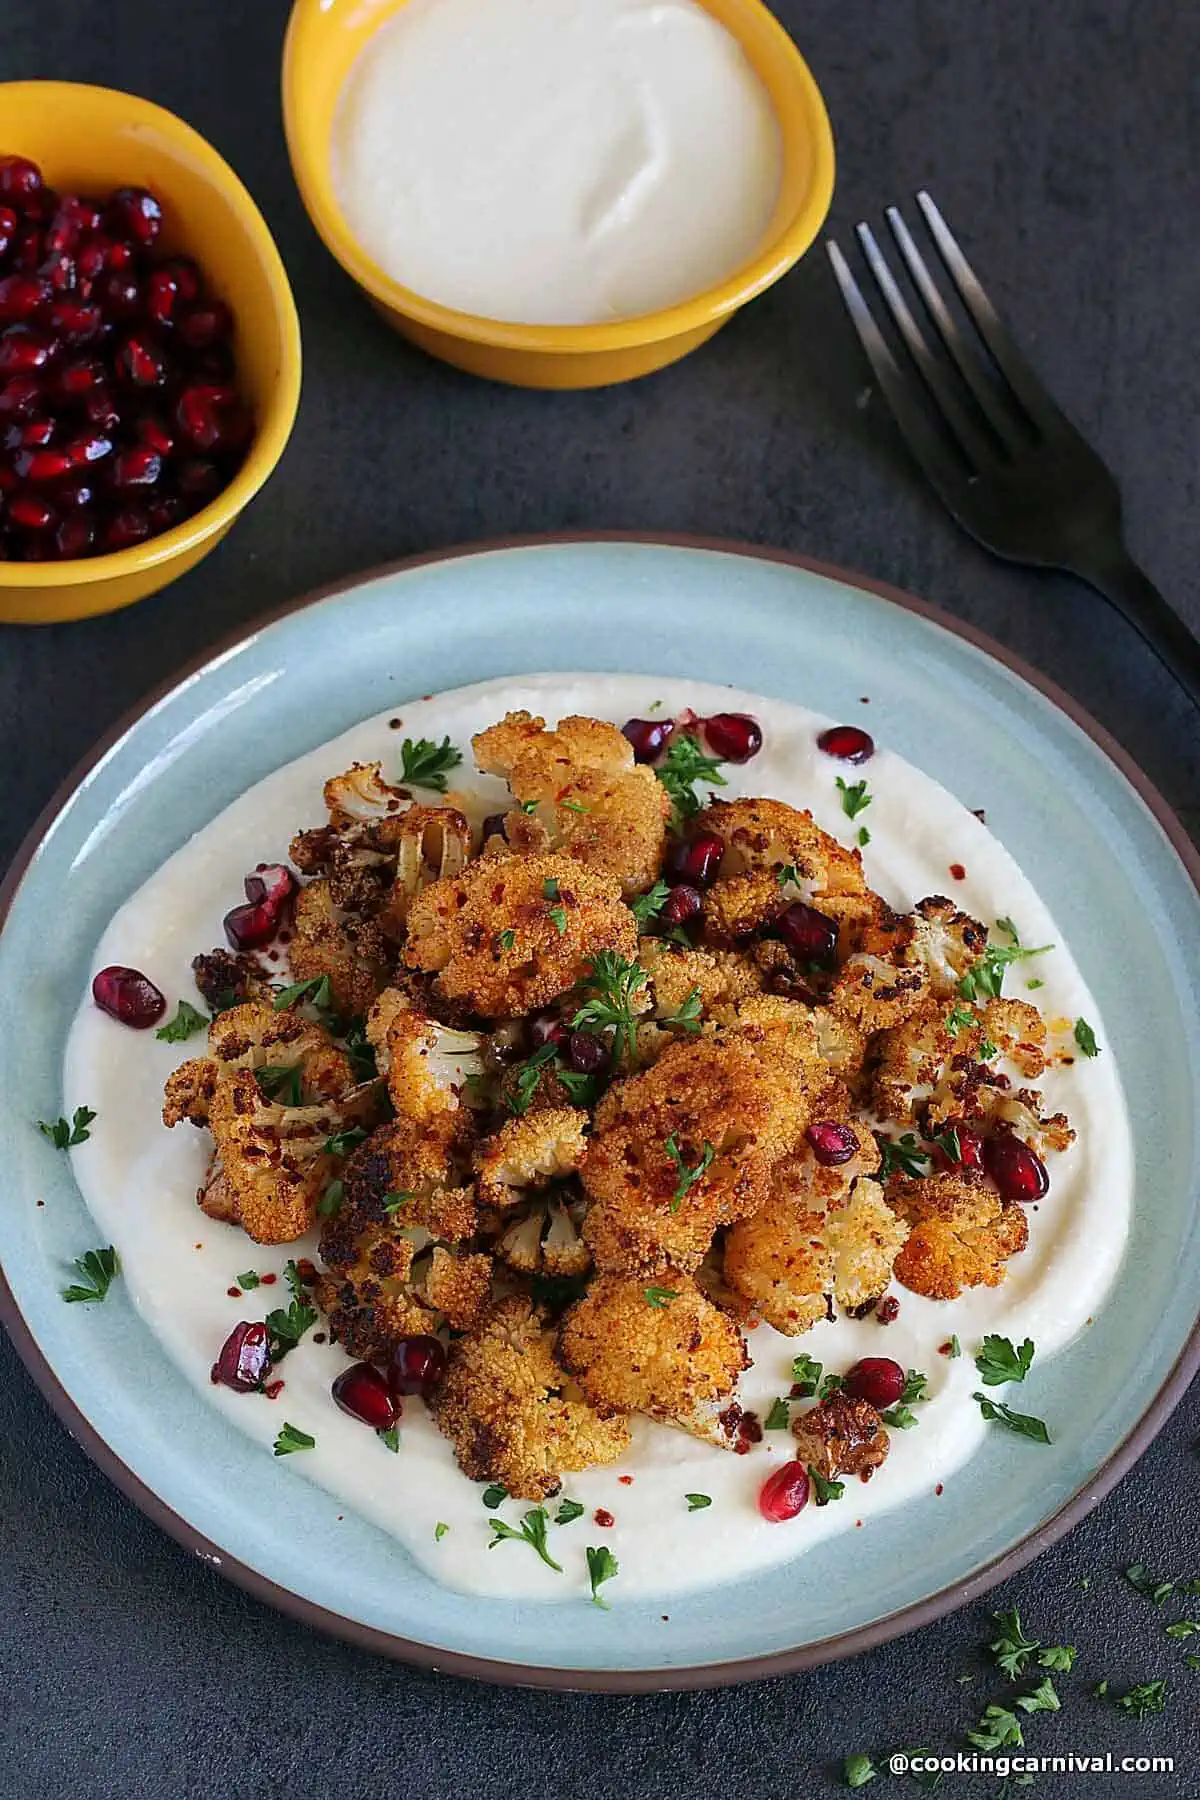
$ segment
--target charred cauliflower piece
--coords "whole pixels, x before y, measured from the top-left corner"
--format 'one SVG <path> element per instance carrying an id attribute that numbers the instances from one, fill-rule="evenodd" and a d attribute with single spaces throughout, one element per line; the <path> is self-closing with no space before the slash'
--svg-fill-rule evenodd
<path id="1" fill-rule="evenodd" d="M 1040 1120 L 1041 1095 L 1025 1088 L 1013 1095 L 1009 1079 L 987 1060 L 1006 1055 L 1024 1074 L 1039 1075 L 1045 1067 L 1045 1025 L 1035 1008 L 1020 1000 L 990 999 L 981 1011 L 960 999 L 927 1005 L 902 1025 L 881 1033 L 875 1043 L 876 1065 L 872 1085 L 872 1104 L 882 1117 L 905 1123 L 916 1122 L 933 1134 L 950 1120 L 1014 1123 L 1038 1149 L 1057 1142 L 1061 1115 L 1050 1121 Z"/>
<path id="2" fill-rule="evenodd" d="M 629 1445 L 627 1421 L 612 1410 L 604 1417 L 582 1398 L 554 1358 L 553 1336 L 527 1301 L 515 1295 L 497 1303 L 468 1335 L 452 1346 L 446 1371 L 432 1402 L 438 1425 L 453 1444 L 460 1467 L 471 1480 L 500 1483 L 514 1497 L 539 1502 L 558 1492 L 564 1474 L 615 1461 Z"/>
<path id="3" fill-rule="evenodd" d="M 606 949 L 631 958 L 637 950 L 636 926 L 614 879 L 560 855 L 481 859 L 455 879 L 436 882 L 418 895 L 409 912 L 406 961 L 411 968 L 435 973 L 438 992 L 485 1018 L 511 1018 L 548 1004 L 580 981 L 592 959 Z"/>
<path id="4" fill-rule="evenodd" d="M 753 1213 L 767 1196 L 772 1165 L 797 1141 L 808 1119 L 793 1063 L 768 1054 L 739 1034 L 729 1033 L 715 1039 L 671 1044 L 650 1070 L 614 1085 L 599 1104 L 581 1178 L 594 1203 L 584 1231 L 598 1268 L 650 1273 L 669 1263 L 692 1271 L 704 1257 L 717 1225 Z"/>
<path id="5" fill-rule="evenodd" d="M 895 1178 L 887 1188 L 888 1204 L 911 1227 L 908 1239 L 894 1262 L 895 1277 L 911 1290 L 934 1300 L 955 1299 L 965 1288 L 980 1285 L 995 1287 L 1004 1280 L 1006 1260 L 1024 1249 L 1028 1239 L 1028 1223 L 1020 1205 L 1006 1205 L 982 1177 L 959 1171 L 916 1178 Z"/>
<path id="6" fill-rule="evenodd" d="M 235 953 L 223 948 L 216 948 L 211 953 L 194 956 L 191 966 L 197 989 L 210 1007 L 217 1011 L 247 1000 L 272 997 L 271 977 L 266 967 L 250 952 Z"/>
<path id="7" fill-rule="evenodd" d="M 653 884 L 662 860 L 670 802 L 651 769 L 636 765 L 629 741 L 613 724 L 579 716 L 564 717 L 555 730 L 546 730 L 543 720 L 522 712 L 513 713 L 472 740 L 479 769 L 506 778 L 519 809 L 506 816 L 506 837 L 517 853 L 560 852 L 618 881 L 627 897 Z"/>
<path id="8" fill-rule="evenodd" d="M 580 1195 L 558 1196 L 536 1198 L 508 1216 L 509 1220 L 493 1247 L 496 1258 L 520 1273 L 564 1277 L 584 1275 L 592 1264 L 590 1254 L 582 1238 L 581 1229 L 587 1210 L 587 1203 Z"/>
<path id="9" fill-rule="evenodd" d="M 853 1399 L 839 1391 L 834 1391 L 815 1406 L 793 1417 L 791 1429 L 797 1444 L 797 1459 L 829 1481 L 845 1476 L 858 1476 L 868 1480 L 886 1459 L 890 1448 L 889 1435 L 878 1412 L 867 1401 Z"/>
<path id="10" fill-rule="evenodd" d="M 345 1125 L 345 1114 L 330 1106 L 284 1106 L 264 1100 L 253 1071 L 241 1067 L 220 1078 L 211 1097 L 208 1120 L 225 1184 L 235 1197 L 237 1219 L 251 1238 L 260 1243 L 286 1243 L 303 1235 L 315 1223 L 317 1202 L 333 1172 L 334 1162 L 324 1149 L 327 1138 Z"/>
<path id="11" fill-rule="evenodd" d="M 297 982 L 328 976 L 336 1010 L 348 1017 L 364 1013 L 387 983 L 391 955 L 377 922 L 336 906 L 328 878 L 321 877 L 302 887 L 295 902 L 292 938 L 288 947 L 291 970 Z"/>
<path id="12" fill-rule="evenodd" d="M 381 760 L 368 763 L 356 762 L 345 772 L 326 781 L 323 793 L 331 827 L 336 831 L 364 823 L 377 823 L 409 810 L 413 799 L 407 789 L 390 785 L 384 777 Z"/>
<path id="13" fill-rule="evenodd" d="M 853 953 L 839 969 L 830 994 L 830 1006 L 834 1015 L 846 1021 L 851 1028 L 868 1035 L 900 1025 L 921 1009 L 928 994 L 928 975 L 923 965 L 907 966 L 870 952 Z"/>
<path id="14" fill-rule="evenodd" d="M 908 953 L 908 960 L 921 964 L 928 973 L 930 990 L 937 998 L 948 998 L 957 992 L 959 982 L 979 961 L 987 945 L 987 930 L 982 924 L 959 910 L 945 896 L 930 896 L 919 902 L 911 916 L 912 933 Z"/>
<path id="15" fill-rule="evenodd" d="M 761 798 L 711 802 L 699 823 L 719 837 L 726 846 L 718 878 L 706 898 L 705 932 L 710 941 L 730 943 L 768 926 L 796 899 L 813 906 L 839 923 L 843 955 L 884 908 L 865 883 L 859 851 L 848 849 L 817 825 L 808 811 L 802 812 L 778 800 Z"/>
<path id="16" fill-rule="evenodd" d="M 530 1191 L 575 1174 L 584 1162 L 586 1113 L 570 1107 L 546 1109 L 509 1120 L 479 1147 L 476 1158 L 480 1202 L 503 1210 L 522 1202 Z"/>
<path id="17" fill-rule="evenodd" d="M 353 1085 L 353 1071 L 348 1057 L 335 1046 L 328 1032 L 321 1025 L 308 1021 L 292 1010 L 277 1010 L 265 1000 L 254 1000 L 229 1008 L 212 1019 L 208 1035 L 208 1056 L 187 1061 L 169 1077 L 165 1088 L 164 1123 L 170 1127 L 184 1119 L 196 1125 L 205 1124 L 219 1075 L 236 1068 L 259 1069 L 267 1066 L 296 1070 L 305 1103 L 337 1098 Z"/>
<path id="18" fill-rule="evenodd" d="M 477 1033 L 452 1029 L 414 1010 L 406 995 L 387 988 L 374 1004 L 366 1021 L 366 1037 L 376 1050 L 377 1067 L 386 1077 L 389 1094 L 398 1114 L 426 1123 L 445 1113 L 456 1113 L 472 1102 L 472 1081 L 478 1082 L 484 1074 L 484 1039 Z"/>
<path id="19" fill-rule="evenodd" d="M 660 1286 L 647 1288 L 640 1279 L 602 1274 L 563 1318 L 558 1337 L 558 1356 L 564 1368 L 574 1375 L 588 1400 L 602 1413 L 640 1412 L 722 1447 L 730 1447 L 731 1432 L 722 1419 L 749 1359 L 740 1328 L 706 1298 L 689 1275 L 668 1270 Z"/>

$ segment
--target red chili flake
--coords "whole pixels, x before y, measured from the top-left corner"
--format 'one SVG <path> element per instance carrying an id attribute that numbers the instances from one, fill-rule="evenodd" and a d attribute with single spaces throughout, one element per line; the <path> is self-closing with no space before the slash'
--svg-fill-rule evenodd
<path id="1" fill-rule="evenodd" d="M 260 1285 L 273 1285 L 278 1279 L 276 1274 L 272 1272 L 268 1272 L 263 1274 L 260 1279 Z"/>
<path id="2" fill-rule="evenodd" d="M 630 1475 L 622 1475 L 617 1478 L 622 1485 L 633 1485 L 634 1477 Z"/>
<path id="3" fill-rule="evenodd" d="M 935 1495 L 940 1497 L 944 1491 L 944 1487 L 942 1483 L 938 1483 L 935 1487 Z"/>
<path id="4" fill-rule="evenodd" d="M 855 1522 L 855 1528 L 861 1528 L 863 1524 L 863 1520 L 858 1518 Z"/>
<path id="5" fill-rule="evenodd" d="M 615 1523 L 614 1515 L 607 1509 L 598 1507 L 593 1514 L 594 1523 L 600 1528 L 611 1528 Z"/>
<path id="6" fill-rule="evenodd" d="M 283 1390 L 285 1385 L 283 1379 L 276 1379 L 265 1386 L 263 1390 L 265 1396 L 270 1400 L 275 1400 Z"/>
<path id="7" fill-rule="evenodd" d="M 982 823 L 986 824 L 986 812 L 984 808 L 972 809 L 973 815 Z"/>
<path id="8" fill-rule="evenodd" d="M 869 704 L 870 702 L 868 696 L 860 696 L 860 703 L 865 704 Z"/>
<path id="9" fill-rule="evenodd" d="M 953 1340 L 947 1340 L 938 1347 L 939 1354 L 948 1357 L 952 1356 L 954 1352 L 954 1347 Z"/>
<path id="10" fill-rule="evenodd" d="M 239 1286 L 233 1285 L 226 1289 L 228 1297 L 237 1299 L 242 1297 L 242 1291 Z"/>
<path id="11" fill-rule="evenodd" d="M 887 1296 L 879 1303 L 876 1309 L 875 1316 L 878 1323 L 882 1325 L 890 1324 L 898 1317 L 900 1309 L 900 1302 L 895 1296 Z"/>
<path id="12" fill-rule="evenodd" d="M 36 1203 L 38 1208 L 44 1207 L 45 1203 L 43 1200 L 39 1199 Z"/>
<path id="13" fill-rule="evenodd" d="M 949 866 L 949 872 L 953 879 L 960 882 L 966 878 L 966 871 L 964 866 L 959 863 L 954 863 Z"/>
<path id="14" fill-rule="evenodd" d="M 194 1246 L 195 1250 L 200 1250 L 203 1248 L 203 1244 L 201 1242 L 197 1242 Z M 44 1204 L 39 1201 L 38 1203 L 39 1205 Z"/>

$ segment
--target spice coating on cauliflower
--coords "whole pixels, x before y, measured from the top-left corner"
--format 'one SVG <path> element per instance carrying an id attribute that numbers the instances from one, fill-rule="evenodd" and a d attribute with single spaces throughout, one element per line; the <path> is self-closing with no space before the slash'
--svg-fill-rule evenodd
<path id="1" fill-rule="evenodd" d="M 889 1435 L 878 1412 L 865 1400 L 851 1398 L 836 1390 L 815 1406 L 793 1417 L 791 1428 L 797 1447 L 797 1458 L 829 1482 L 843 1476 L 857 1476 L 868 1480 L 886 1459 L 890 1448 Z"/>
<path id="2" fill-rule="evenodd" d="M 481 1144 L 475 1159 L 481 1203 L 505 1210 L 527 1198 L 527 1190 L 546 1186 L 550 1182 L 567 1178 L 579 1170 L 584 1160 L 586 1115 L 576 1108 L 550 1108 L 508 1120 L 496 1133 Z"/>
<path id="3" fill-rule="evenodd" d="M 292 974 L 298 982 L 328 976 L 336 1010 L 347 1017 L 365 1013 L 387 982 L 392 954 L 376 921 L 336 907 L 327 877 L 310 881 L 297 895 L 294 908 L 293 933 L 288 949 Z"/>
<path id="4" fill-rule="evenodd" d="M 325 1148 L 328 1138 L 343 1125 L 343 1116 L 329 1106 L 288 1107 L 264 1100 L 253 1071 L 236 1069 L 218 1081 L 210 1102 L 208 1120 L 226 1183 L 236 1197 L 237 1219 L 251 1238 L 260 1243 L 290 1242 L 303 1235 L 315 1223 L 317 1203 L 334 1165 Z"/>
<path id="5" fill-rule="evenodd" d="M 968 1286 L 997 1286 L 1004 1280 L 1006 1260 L 1024 1249 L 1028 1239 L 1028 1224 L 1021 1206 L 1003 1203 L 998 1193 L 978 1176 L 953 1171 L 916 1178 L 895 1178 L 887 1187 L 888 1204 L 912 1229 L 894 1264 L 894 1275 L 904 1286 L 933 1300 L 953 1300 Z"/>

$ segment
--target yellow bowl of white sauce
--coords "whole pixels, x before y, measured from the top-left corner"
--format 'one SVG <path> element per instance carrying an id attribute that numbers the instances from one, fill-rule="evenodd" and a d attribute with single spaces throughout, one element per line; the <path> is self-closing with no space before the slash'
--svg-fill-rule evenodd
<path id="1" fill-rule="evenodd" d="M 283 72 L 284 119 L 292 165 L 304 203 L 326 245 L 396 329 L 436 356 L 482 376 L 527 386 L 572 389 L 625 380 L 667 365 L 707 340 L 738 308 L 780 278 L 809 247 L 827 215 L 835 175 L 832 134 L 820 91 L 793 42 L 759 0 L 296 0 L 288 29 Z"/>

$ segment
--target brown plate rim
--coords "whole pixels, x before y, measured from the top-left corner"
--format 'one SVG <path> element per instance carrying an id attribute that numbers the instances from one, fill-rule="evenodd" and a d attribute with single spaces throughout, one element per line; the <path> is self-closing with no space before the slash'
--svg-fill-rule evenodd
<path id="1" fill-rule="evenodd" d="M 359 1647 L 438 1673 L 538 1689 L 629 1694 L 717 1687 L 797 1673 L 859 1653 L 924 1626 L 969 1603 L 1029 1563 L 1085 1517 L 1131 1468 L 1165 1424 L 1200 1368 L 1200 1316 L 1169 1375 L 1134 1426 L 1093 1477 L 1039 1527 L 990 1562 L 930 1596 L 860 1627 L 800 1647 L 732 1661 L 656 1669 L 602 1670 L 543 1667 L 440 1650 L 337 1614 L 272 1581 L 207 1538 L 165 1502 L 121 1460 L 78 1408 L 37 1345 L 0 1268 L 0 1320 L 35 1383 L 63 1425 L 93 1462 L 144 1515 L 221 1575 L 286 1615 Z M 84 777 L 126 732 L 180 683 L 278 620 L 373 581 L 438 563 L 503 551 L 571 544 L 624 543 L 705 551 L 792 566 L 864 591 L 925 619 L 979 648 L 1046 698 L 1091 738 L 1136 791 L 1162 829 L 1200 892 L 1200 855 L 1180 821 L 1149 779 L 1109 732 L 1050 679 L 982 631 L 892 585 L 791 551 L 692 534 L 595 531 L 521 535 L 462 544 L 384 564 L 303 595 L 236 629 L 156 686 L 111 727 L 66 777 L 28 831 L 0 885 L 0 930 L 41 841 Z"/>

